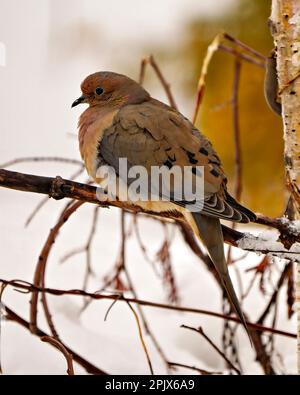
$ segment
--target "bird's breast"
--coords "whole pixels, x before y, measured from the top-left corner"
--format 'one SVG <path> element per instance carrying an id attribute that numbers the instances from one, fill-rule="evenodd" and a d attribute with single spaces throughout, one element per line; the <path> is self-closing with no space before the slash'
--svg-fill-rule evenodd
<path id="1" fill-rule="evenodd" d="M 114 118 L 119 109 L 110 110 L 96 109 L 98 108 L 91 107 L 86 110 L 81 116 L 79 122 L 79 144 L 81 156 L 85 164 L 88 173 L 91 177 L 95 179 L 96 175 L 97 167 L 97 161 L 98 147 L 101 140 L 106 129 L 111 126 Z"/>

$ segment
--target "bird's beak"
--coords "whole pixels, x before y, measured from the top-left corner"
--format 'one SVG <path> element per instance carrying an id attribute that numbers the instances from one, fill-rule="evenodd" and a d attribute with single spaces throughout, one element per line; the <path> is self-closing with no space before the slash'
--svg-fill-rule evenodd
<path id="1" fill-rule="evenodd" d="M 87 101 L 87 100 L 86 96 L 83 95 L 77 99 L 73 102 L 72 106 L 71 106 L 72 108 L 82 103 L 86 103 Z"/>

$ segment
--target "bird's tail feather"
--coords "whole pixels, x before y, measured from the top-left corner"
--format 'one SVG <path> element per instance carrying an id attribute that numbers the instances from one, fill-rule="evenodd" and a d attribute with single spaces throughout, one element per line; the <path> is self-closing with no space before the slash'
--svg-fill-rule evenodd
<path id="1" fill-rule="evenodd" d="M 239 302 L 237 297 L 231 280 L 229 274 L 224 252 L 222 228 L 219 219 L 202 215 L 198 213 L 192 213 L 194 220 L 198 229 L 199 235 L 206 248 L 211 259 L 219 275 L 225 289 L 228 297 L 234 309 L 242 323 L 247 333 L 252 345 L 252 343 L 248 328 Z"/>

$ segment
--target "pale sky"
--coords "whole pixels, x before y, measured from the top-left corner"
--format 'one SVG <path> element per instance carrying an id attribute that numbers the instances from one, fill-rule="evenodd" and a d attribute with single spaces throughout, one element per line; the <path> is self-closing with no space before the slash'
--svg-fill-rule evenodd
<path id="1" fill-rule="evenodd" d="M 76 134 L 77 117 L 81 109 L 70 111 L 70 105 L 79 93 L 79 86 L 84 77 L 97 70 L 109 70 L 127 73 L 128 69 L 133 69 L 131 77 L 136 78 L 141 57 L 145 55 L 145 46 L 155 43 L 170 45 L 176 45 L 181 38 L 181 34 L 188 19 L 197 15 L 208 15 L 221 14 L 229 11 L 235 0 L 184 0 L 145 1 L 135 0 L 124 1 L 118 0 L 103 1 L 95 0 L 84 1 L 80 0 L 28 0 L 20 2 L 19 0 L 0 0 L 0 41 L 6 46 L 6 67 L 0 67 L 0 95 L 1 129 L 0 162 L 19 156 L 34 155 L 38 152 L 43 155 L 56 154 L 74 157 L 79 155 L 76 138 L 70 139 L 69 133 Z M 170 76 L 171 82 L 176 91 L 176 79 Z M 17 133 L 18 144 L 15 143 Z"/>

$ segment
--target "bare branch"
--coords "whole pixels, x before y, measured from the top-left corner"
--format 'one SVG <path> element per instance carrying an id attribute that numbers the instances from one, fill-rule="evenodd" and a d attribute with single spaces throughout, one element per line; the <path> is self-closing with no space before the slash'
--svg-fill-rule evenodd
<path id="1" fill-rule="evenodd" d="M 192 370 L 197 372 L 201 374 L 202 375 L 220 375 L 223 373 L 221 372 L 211 372 L 197 367 L 184 364 L 172 362 L 168 361 L 168 364 L 172 367 L 180 367 Z"/>
<path id="2" fill-rule="evenodd" d="M 37 286 L 41 285 L 44 286 L 44 276 L 47 262 L 50 251 L 60 229 L 65 223 L 68 219 L 83 203 L 83 202 L 78 201 L 63 211 L 57 224 L 51 229 L 47 239 L 40 254 L 36 268 L 34 278 L 34 284 Z M 38 292 L 33 292 L 31 300 L 30 313 L 30 327 L 33 334 L 37 329 L 37 312 L 38 296 Z M 53 336 L 58 340 L 58 336 L 51 318 L 51 315 L 47 306 L 46 298 L 44 294 L 42 294 L 43 305 L 45 310 L 46 317 Z"/>
<path id="3" fill-rule="evenodd" d="M 154 375 L 154 373 L 152 365 L 147 348 L 144 340 L 140 323 L 139 318 L 136 312 L 129 302 L 127 300 L 126 302 L 130 309 L 133 313 L 137 324 L 138 328 L 139 335 L 142 346 L 146 355 L 147 360 L 150 370 L 151 374 Z"/>
<path id="4" fill-rule="evenodd" d="M 175 100 L 170 88 L 170 85 L 166 80 L 152 54 L 149 56 L 142 59 L 140 71 L 139 82 L 141 84 L 143 84 L 144 80 L 145 72 L 147 64 L 149 64 L 153 69 L 156 74 L 166 93 L 170 106 L 177 110 L 178 108 L 176 104 Z"/>
<path id="5" fill-rule="evenodd" d="M 202 328 L 203 327 L 195 328 L 185 325 L 181 325 L 182 328 L 188 329 L 196 332 L 203 336 L 204 338 L 213 348 L 225 361 L 239 376 L 241 373 L 232 363 L 226 356 L 205 333 Z"/>
<path id="6" fill-rule="evenodd" d="M 67 352 L 73 356 L 73 360 L 84 368 L 87 372 L 88 373 L 96 375 L 106 375 L 108 374 L 104 371 L 95 366 L 86 360 L 68 347 L 64 345 L 65 349 L 66 347 Z M 2 306 L 4 310 L 6 315 L 5 314 L 6 319 L 15 322 L 19 324 L 23 327 L 28 330 L 30 330 L 30 324 L 16 313 L 2 303 Z M 46 333 L 41 330 L 42 329 L 37 328 L 35 335 L 39 337 L 39 338 L 43 337 L 48 336 Z"/>
<path id="7" fill-rule="evenodd" d="M 100 205 L 102 207 L 118 207 L 130 212 L 150 214 L 162 218 L 168 218 L 183 223 L 184 219 L 179 212 L 161 212 L 159 213 L 146 210 L 132 204 L 125 202 L 118 201 L 110 202 L 100 202 L 97 198 L 96 191 L 96 187 L 60 178 L 53 178 L 31 175 L 0 169 L 0 187 L 29 192 L 44 194 L 48 195 L 54 199 L 71 198 L 82 202 L 86 202 Z M 300 258 L 299 252 L 295 251 L 289 251 L 285 249 L 273 249 L 268 247 L 268 242 L 252 235 L 245 234 L 229 228 L 223 225 L 222 228 L 225 242 L 243 249 L 261 253 L 271 253 L 281 257 L 285 255 L 292 256 L 295 261 Z M 277 229 L 280 227 L 281 231 L 286 233 L 287 239 L 293 234 L 293 240 L 299 241 L 300 235 L 291 230 L 287 225 L 286 230 L 279 224 L 276 218 L 274 221 L 269 221 L 268 225 Z M 249 245 L 243 246 L 238 243 L 249 240 L 254 246 Z M 262 248 L 258 248 L 254 245 L 259 241 L 264 242 Z M 256 221 L 260 224 L 260 218 Z"/>
<path id="8" fill-rule="evenodd" d="M 61 342 L 54 338 L 50 336 L 42 336 L 41 339 L 43 342 L 47 342 L 51 344 L 58 349 L 62 353 L 66 360 L 67 364 L 67 374 L 70 375 L 74 375 L 73 361 L 73 357 Z"/>
<path id="9" fill-rule="evenodd" d="M 131 303 L 135 303 L 140 305 L 169 310 L 185 312 L 212 316 L 241 324 L 239 318 L 222 314 L 207 310 L 188 307 L 170 305 L 132 298 L 120 298 L 120 294 L 110 295 L 88 292 L 78 289 L 66 290 L 62 290 L 50 288 L 43 288 L 30 283 L 25 283 L 20 280 L 6 280 L 0 278 L 0 283 L 6 284 L 18 289 L 25 290 L 28 292 L 40 292 L 58 296 L 66 295 L 81 296 L 86 296 L 96 300 L 118 300 Z M 267 332 L 292 338 L 296 338 L 296 334 L 278 329 L 271 328 L 258 324 L 246 321 L 248 327 L 260 332 Z"/>

